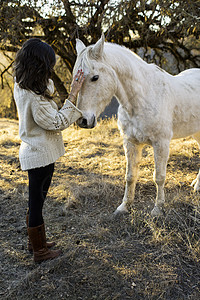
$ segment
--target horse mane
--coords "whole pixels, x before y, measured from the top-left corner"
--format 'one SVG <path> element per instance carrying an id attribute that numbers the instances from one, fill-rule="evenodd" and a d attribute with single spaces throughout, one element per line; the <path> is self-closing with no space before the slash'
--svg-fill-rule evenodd
<path id="1" fill-rule="evenodd" d="M 169 76 L 169 74 L 155 64 L 149 64 L 142 59 L 139 55 L 124 46 L 108 42 L 104 42 L 104 50 L 102 60 L 105 64 L 109 65 L 115 68 L 115 69 L 120 76 L 124 76 L 128 74 L 138 82 L 143 83 L 145 78 L 146 74 L 153 71 L 154 74 L 159 73 L 163 76 Z M 85 76 L 93 71 L 95 65 L 99 62 L 92 54 L 92 50 L 94 45 L 91 45 L 82 50 L 82 51 L 78 57 L 74 69 L 74 74 L 80 69 L 84 70 Z M 137 71 L 140 70 L 140 72 Z"/>

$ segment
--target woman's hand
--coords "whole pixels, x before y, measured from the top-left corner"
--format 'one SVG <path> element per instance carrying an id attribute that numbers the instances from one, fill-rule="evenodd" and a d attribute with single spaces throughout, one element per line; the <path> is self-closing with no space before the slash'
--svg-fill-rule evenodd
<path id="1" fill-rule="evenodd" d="M 75 104 L 78 93 L 80 90 L 85 79 L 84 72 L 82 70 L 78 70 L 78 71 L 73 80 L 71 86 L 71 91 L 69 95 L 68 100 L 69 100 L 74 104 Z"/>

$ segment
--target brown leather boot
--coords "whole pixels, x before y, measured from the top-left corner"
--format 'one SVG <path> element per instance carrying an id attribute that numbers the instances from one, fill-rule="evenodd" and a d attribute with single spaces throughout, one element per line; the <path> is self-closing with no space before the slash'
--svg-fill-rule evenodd
<path id="1" fill-rule="evenodd" d="M 29 252 L 33 252 L 33 248 L 31 242 L 29 238 L 29 237 L 28 235 L 27 247 L 29 251 Z M 47 249 L 48 248 L 50 248 L 56 245 L 56 243 L 54 242 L 46 242 Z M 26 217 L 26 221 L 27 229 L 28 231 L 29 219 L 29 212 L 27 211 Z M 45 236 L 46 238 L 46 235 Z"/>
<path id="2" fill-rule="evenodd" d="M 29 227 L 28 229 L 28 233 L 31 243 L 33 247 L 34 261 L 36 262 L 40 262 L 58 257 L 61 253 L 61 251 L 59 250 L 49 250 L 46 245 L 46 241 L 45 230 L 44 224 L 41 225 L 36 227 Z"/>

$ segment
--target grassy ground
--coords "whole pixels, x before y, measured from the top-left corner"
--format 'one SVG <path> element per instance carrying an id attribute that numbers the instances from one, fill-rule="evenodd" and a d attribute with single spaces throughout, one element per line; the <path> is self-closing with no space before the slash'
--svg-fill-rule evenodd
<path id="1" fill-rule="evenodd" d="M 146 299 L 200 299 L 200 217 L 199 194 L 194 194 L 190 184 L 197 174 L 200 163 L 197 144 L 190 138 L 172 142 L 166 182 L 166 201 L 164 217 L 154 220 L 150 217 L 150 212 L 153 207 L 156 190 L 152 180 L 153 170 L 153 153 L 150 147 L 144 148 L 140 174 L 137 186 L 135 203 L 129 215 L 117 218 L 112 213 L 121 202 L 124 190 L 125 159 L 122 143 L 115 120 L 105 121 L 92 130 L 78 129 L 72 126 L 63 132 L 66 149 L 66 153 L 56 164 L 56 169 L 51 188 L 44 209 L 44 215 L 48 237 L 55 240 L 58 248 L 62 249 L 63 255 L 54 260 L 37 264 L 33 263 L 32 256 L 26 249 L 27 236 L 25 222 L 28 195 L 27 190 L 27 174 L 19 169 L 18 153 L 20 141 L 18 135 L 18 122 L 0 118 L 0 195 L 0 225 L 1 229 L 0 244 L 0 299 L 18 299 L 22 300 L 39 299 L 68 299 L 72 300 L 85 299 L 109 300 Z"/>

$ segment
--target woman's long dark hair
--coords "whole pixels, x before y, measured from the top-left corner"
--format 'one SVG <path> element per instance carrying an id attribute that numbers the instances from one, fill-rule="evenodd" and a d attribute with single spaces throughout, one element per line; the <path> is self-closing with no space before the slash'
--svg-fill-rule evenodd
<path id="1" fill-rule="evenodd" d="M 33 38 L 28 40 L 23 44 L 21 49 L 17 53 L 14 65 L 14 74 L 16 78 L 16 82 L 18 83 L 21 88 L 25 89 L 30 90 L 39 95 L 43 95 L 43 96 L 48 98 L 52 98 L 47 90 L 47 86 L 54 66 L 56 61 L 55 53 L 51 46 L 37 38 Z"/>

